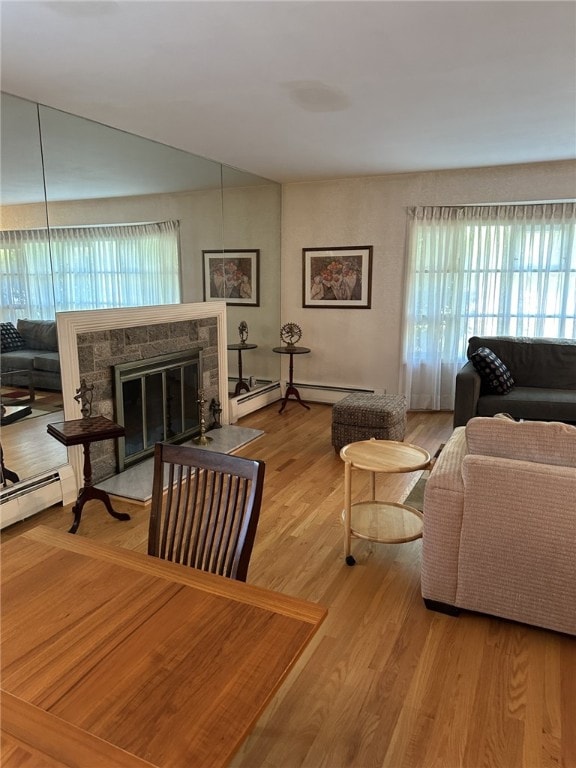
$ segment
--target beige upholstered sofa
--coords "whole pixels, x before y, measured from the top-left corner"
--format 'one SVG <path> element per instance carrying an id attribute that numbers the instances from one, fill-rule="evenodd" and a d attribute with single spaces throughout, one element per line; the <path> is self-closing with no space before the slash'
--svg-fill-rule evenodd
<path id="1" fill-rule="evenodd" d="M 433 467 L 425 488 L 422 563 L 422 595 L 428 608 L 451 613 L 466 609 L 576 635 L 576 427 L 562 423 L 533 421 L 519 422 L 497 416 L 472 418 L 465 427 L 457 427 Z"/>

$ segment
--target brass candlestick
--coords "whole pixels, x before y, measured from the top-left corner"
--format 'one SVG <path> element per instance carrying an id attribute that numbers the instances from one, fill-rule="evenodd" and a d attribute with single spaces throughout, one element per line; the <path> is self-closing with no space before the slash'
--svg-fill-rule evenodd
<path id="1" fill-rule="evenodd" d="M 206 423 L 204 413 L 204 408 L 206 401 L 204 397 L 204 389 L 198 389 L 198 397 L 197 401 L 199 405 L 200 434 L 197 437 L 193 438 L 193 442 L 199 445 L 207 445 L 213 440 L 206 435 Z"/>

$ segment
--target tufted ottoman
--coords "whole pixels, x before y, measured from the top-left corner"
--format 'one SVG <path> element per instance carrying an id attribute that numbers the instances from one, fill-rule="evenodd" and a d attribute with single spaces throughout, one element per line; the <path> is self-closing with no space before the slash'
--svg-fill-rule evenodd
<path id="1" fill-rule="evenodd" d="M 352 393 L 333 405 L 332 420 L 332 443 L 337 453 L 345 445 L 354 442 L 372 438 L 402 441 L 405 435 L 406 425 L 406 397 L 402 395 L 377 395 L 366 393 Z"/>

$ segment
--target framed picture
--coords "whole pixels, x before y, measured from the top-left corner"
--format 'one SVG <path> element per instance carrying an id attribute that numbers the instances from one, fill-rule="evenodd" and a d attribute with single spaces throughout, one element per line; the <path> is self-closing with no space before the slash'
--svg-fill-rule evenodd
<path id="1" fill-rule="evenodd" d="M 372 246 L 360 246 L 359 247 L 303 248 L 303 307 L 320 308 L 369 309 L 371 306 Z"/>
<path id="2" fill-rule="evenodd" d="M 236 305 L 259 306 L 259 267 L 260 249 L 254 250 L 203 250 L 203 275 L 204 301 L 225 300 L 228 305 Z"/>

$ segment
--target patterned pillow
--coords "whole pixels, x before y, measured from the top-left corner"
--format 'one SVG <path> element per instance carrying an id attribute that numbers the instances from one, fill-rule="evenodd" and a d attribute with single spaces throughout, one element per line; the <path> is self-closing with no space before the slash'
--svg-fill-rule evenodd
<path id="1" fill-rule="evenodd" d="M 25 340 L 11 322 L 0 323 L 1 352 L 5 352 L 16 351 L 25 348 Z"/>
<path id="2" fill-rule="evenodd" d="M 493 351 L 486 347 L 481 347 L 469 356 L 474 367 L 481 377 L 483 382 L 494 392 L 500 394 L 507 394 L 512 388 L 515 382 L 508 368 Z"/>

